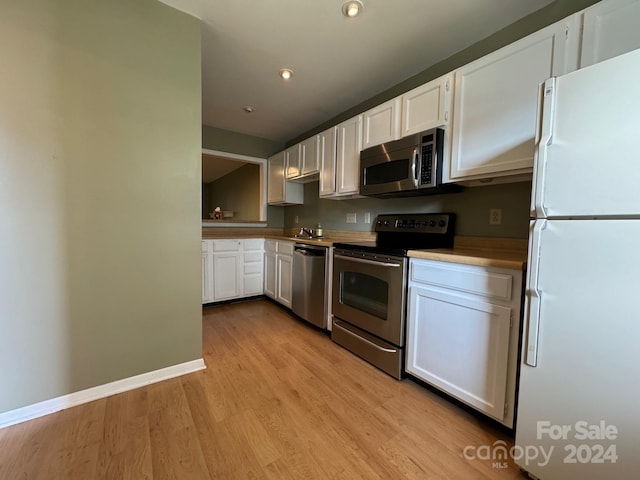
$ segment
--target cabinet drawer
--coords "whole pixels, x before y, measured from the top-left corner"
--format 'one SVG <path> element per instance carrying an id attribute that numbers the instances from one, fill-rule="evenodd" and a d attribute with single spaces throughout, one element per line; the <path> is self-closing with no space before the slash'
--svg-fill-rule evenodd
<path id="1" fill-rule="evenodd" d="M 243 242 L 243 247 L 244 251 L 249 251 L 254 250 L 261 251 L 263 250 L 264 240 L 260 238 L 256 238 L 254 239 L 244 239 Z"/>
<path id="2" fill-rule="evenodd" d="M 283 254 L 289 255 L 293 255 L 294 246 L 294 242 L 284 242 L 278 241 L 277 248 L 277 252 Z"/>
<path id="3" fill-rule="evenodd" d="M 263 259 L 263 253 L 260 251 L 256 251 L 246 252 L 245 250 L 244 255 L 244 262 L 245 264 L 254 262 L 261 263 L 262 263 Z"/>
<path id="4" fill-rule="evenodd" d="M 213 240 L 213 252 L 232 251 L 240 251 L 241 242 L 239 240 L 231 239 L 223 239 L 219 240 Z"/>
<path id="5" fill-rule="evenodd" d="M 263 269 L 262 266 L 262 262 L 253 262 L 249 263 L 245 262 L 244 265 L 244 273 L 245 275 L 252 274 L 261 274 Z"/>
<path id="6" fill-rule="evenodd" d="M 480 267 L 425 260 L 411 260 L 410 277 L 411 282 L 423 283 L 482 296 L 506 301 L 510 301 L 512 297 L 513 276 L 508 274 L 495 271 L 490 271 L 485 267 Z"/>

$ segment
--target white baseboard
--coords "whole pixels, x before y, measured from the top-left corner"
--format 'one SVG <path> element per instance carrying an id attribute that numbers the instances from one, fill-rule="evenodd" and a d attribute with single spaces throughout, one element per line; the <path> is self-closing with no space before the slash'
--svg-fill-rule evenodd
<path id="1" fill-rule="evenodd" d="M 58 411 L 137 388 L 197 371 L 206 369 L 203 358 L 130 377 L 69 394 L 6 412 L 0 414 L 0 428 L 6 427 L 53 413 Z"/>

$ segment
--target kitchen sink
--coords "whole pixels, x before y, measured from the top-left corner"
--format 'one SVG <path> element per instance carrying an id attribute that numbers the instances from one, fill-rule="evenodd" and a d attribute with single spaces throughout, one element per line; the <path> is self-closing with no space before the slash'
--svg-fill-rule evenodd
<path id="1" fill-rule="evenodd" d="M 314 237 L 310 235 L 306 235 L 294 234 L 293 235 L 289 235 L 289 238 L 293 238 L 310 239 L 317 238 L 319 237 Z"/>
<path id="2" fill-rule="evenodd" d="M 320 241 L 328 238 L 326 237 L 321 237 L 306 235 L 295 234 L 293 235 L 289 235 L 288 238 L 296 239 L 311 240 L 316 240 Z"/>

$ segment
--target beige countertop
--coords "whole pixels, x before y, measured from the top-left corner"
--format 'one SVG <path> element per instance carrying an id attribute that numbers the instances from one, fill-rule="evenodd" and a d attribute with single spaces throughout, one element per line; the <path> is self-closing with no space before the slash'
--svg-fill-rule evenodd
<path id="1" fill-rule="evenodd" d="M 410 250 L 407 255 L 412 258 L 418 258 L 481 266 L 525 270 L 527 259 L 527 239 L 522 239 L 479 237 L 456 237 L 454 247 L 450 248 L 421 250 Z"/>
<path id="2" fill-rule="evenodd" d="M 283 240 L 314 245 L 319 245 L 329 247 L 333 246 L 333 242 L 355 242 L 375 240 L 375 233 L 369 232 L 336 231 L 326 230 L 323 237 L 305 238 L 296 238 L 292 236 L 296 232 L 273 228 L 226 228 L 224 229 L 202 228 L 202 240 L 214 239 L 235 238 L 262 238 L 278 240 Z"/>
<path id="3" fill-rule="evenodd" d="M 427 259 L 473 265 L 525 270 L 527 259 L 527 240 L 497 237 L 471 237 L 457 236 L 453 248 L 410 250 L 407 255 L 411 258 Z M 202 239 L 247 238 L 261 238 L 291 241 L 301 243 L 331 247 L 336 242 L 358 242 L 375 240 L 375 233 L 371 232 L 337 231 L 325 230 L 325 236 L 317 238 L 291 238 L 296 231 L 286 230 L 279 228 L 241 228 L 206 228 L 202 228 Z"/>

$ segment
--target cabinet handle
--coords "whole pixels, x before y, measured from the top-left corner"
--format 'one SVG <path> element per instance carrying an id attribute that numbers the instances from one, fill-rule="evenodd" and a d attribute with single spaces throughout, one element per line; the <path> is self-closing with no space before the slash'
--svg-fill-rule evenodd
<path id="1" fill-rule="evenodd" d="M 389 353 L 395 353 L 398 351 L 395 349 L 391 349 L 382 347 L 373 342 L 354 333 L 350 331 L 343 327 L 340 327 L 339 323 L 336 322 L 335 325 L 341 328 L 342 331 L 361 341 L 370 345 L 379 350 Z"/>

